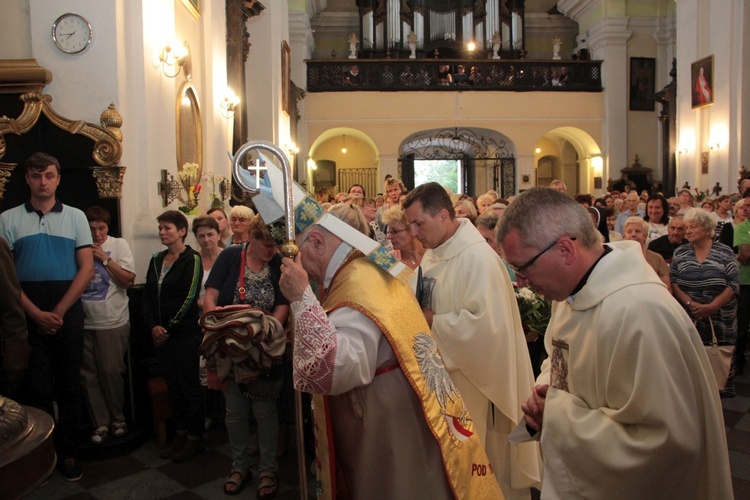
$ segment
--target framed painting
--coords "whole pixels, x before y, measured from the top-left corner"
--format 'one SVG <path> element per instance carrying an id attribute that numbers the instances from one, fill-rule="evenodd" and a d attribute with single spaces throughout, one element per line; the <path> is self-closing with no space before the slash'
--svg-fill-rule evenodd
<path id="1" fill-rule="evenodd" d="M 713 90 L 714 86 L 713 77 L 713 55 L 699 60 L 691 64 L 691 80 L 692 108 L 697 108 L 712 104 L 714 103 L 714 97 Z"/>
<path id="2" fill-rule="evenodd" d="M 291 98 L 290 94 L 291 78 L 291 51 L 287 41 L 282 41 L 282 58 L 281 63 L 282 73 L 281 77 L 282 89 L 282 108 L 287 114 L 291 116 L 290 109 L 291 111 Z"/>
<path id="3" fill-rule="evenodd" d="M 183 4 L 187 9 L 196 19 L 200 19 L 200 8 L 201 0 L 181 0 Z"/>
<path id="4" fill-rule="evenodd" d="M 655 58 L 630 57 L 630 94 L 629 109 L 632 111 L 655 111 Z"/>

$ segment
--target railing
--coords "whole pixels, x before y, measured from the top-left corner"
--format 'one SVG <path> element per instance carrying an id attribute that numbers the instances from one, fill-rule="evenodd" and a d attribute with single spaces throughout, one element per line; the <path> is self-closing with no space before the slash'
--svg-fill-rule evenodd
<path id="1" fill-rule="evenodd" d="M 353 91 L 454 91 L 458 90 L 533 91 L 571 91 L 602 92 L 601 61 L 563 61 L 497 60 L 415 59 L 358 59 L 354 60 L 307 60 L 307 92 Z M 444 76 L 446 71 L 450 72 L 452 82 L 446 83 Z M 464 76 L 459 76 L 459 65 L 465 68 Z M 358 72 L 349 72 L 355 65 Z"/>

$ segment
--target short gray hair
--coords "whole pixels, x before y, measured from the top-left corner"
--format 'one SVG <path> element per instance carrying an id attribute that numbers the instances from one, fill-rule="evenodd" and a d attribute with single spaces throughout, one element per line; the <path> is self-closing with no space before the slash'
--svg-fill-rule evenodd
<path id="1" fill-rule="evenodd" d="M 500 218 L 499 215 L 491 211 L 487 211 L 489 212 L 484 213 L 477 218 L 475 222 L 475 227 L 482 227 L 494 231 Z"/>
<path id="2" fill-rule="evenodd" d="M 691 208 L 684 213 L 683 219 L 686 224 L 693 223 L 697 225 L 712 235 L 717 224 L 708 212 L 698 208 Z"/>
<path id="3" fill-rule="evenodd" d="M 547 187 L 532 187 L 521 194 L 508 206 L 500 220 L 496 235 L 498 243 L 503 241 L 510 232 L 514 230 L 518 232 L 522 243 L 527 246 L 540 248 L 563 236 L 575 237 L 585 248 L 592 248 L 600 242 L 598 233 L 586 209 L 571 198 L 562 193 Z"/>
<path id="4" fill-rule="evenodd" d="M 628 218 L 623 225 L 623 231 L 627 226 L 629 224 L 640 224 L 644 232 L 648 233 L 649 227 L 649 223 L 640 217 L 634 216 Z"/>

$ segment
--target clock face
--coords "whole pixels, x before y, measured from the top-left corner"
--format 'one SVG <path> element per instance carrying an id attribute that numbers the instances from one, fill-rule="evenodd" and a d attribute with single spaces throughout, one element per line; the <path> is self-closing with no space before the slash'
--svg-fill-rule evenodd
<path id="1" fill-rule="evenodd" d="M 59 17 L 53 25 L 52 32 L 52 38 L 57 47 L 64 52 L 71 54 L 80 53 L 89 45 L 92 39 L 92 30 L 90 25 L 86 19 L 77 14 L 67 13 Z"/>

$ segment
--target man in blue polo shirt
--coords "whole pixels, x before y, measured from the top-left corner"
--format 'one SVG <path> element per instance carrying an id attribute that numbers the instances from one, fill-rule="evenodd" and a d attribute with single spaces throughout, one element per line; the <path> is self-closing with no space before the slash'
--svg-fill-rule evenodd
<path id="1" fill-rule="evenodd" d="M 77 428 L 82 412 L 80 377 L 83 343 L 84 312 L 80 298 L 94 274 L 91 233 L 84 212 L 57 201 L 55 194 L 61 179 L 58 159 L 43 153 L 36 153 L 26 160 L 25 177 L 30 190 L 30 199 L 23 204 L 0 214 L 0 236 L 7 241 L 14 253 L 16 269 L 22 290 L 22 304 L 26 312 L 31 350 L 24 402 L 53 414 L 53 401 L 57 401 L 59 415 L 56 432 L 56 449 L 63 476 L 66 480 L 77 481 L 82 475 L 77 455 L 79 442 Z"/>

